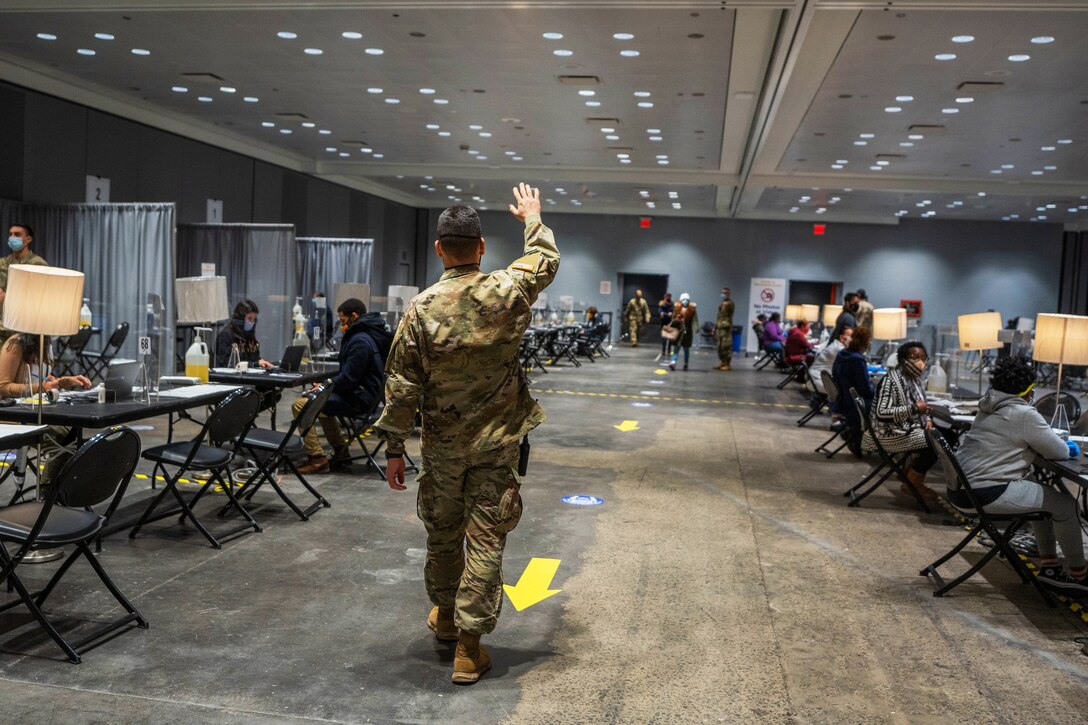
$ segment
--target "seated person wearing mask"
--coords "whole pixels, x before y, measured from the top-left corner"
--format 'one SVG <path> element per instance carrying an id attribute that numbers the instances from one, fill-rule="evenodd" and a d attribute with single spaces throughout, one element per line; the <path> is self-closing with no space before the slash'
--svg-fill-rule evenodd
<path id="1" fill-rule="evenodd" d="M 1039 457 L 1051 460 L 1070 459 L 1074 447 L 1061 439 L 1032 405 L 1036 374 L 1031 364 L 1023 359 L 1006 358 L 996 362 L 991 379 L 992 388 L 980 401 L 978 414 L 954 455 L 985 510 L 997 514 L 1012 514 L 1043 511 L 1050 512 L 1052 519 L 1032 523 L 1039 555 L 1040 582 L 1062 594 L 1078 598 L 1088 597 L 1088 572 L 1075 499 L 1064 491 L 1038 483 L 1030 478 L 1032 461 Z M 965 492 L 950 489 L 946 497 L 955 506 L 966 511 L 973 509 Z M 1059 564 L 1057 549 L 1059 542 L 1065 558 L 1065 571 Z"/>
<path id="2" fill-rule="evenodd" d="M 216 341 L 216 354 L 215 367 L 227 367 L 234 346 L 237 346 L 239 353 L 239 361 L 264 368 L 275 367 L 271 363 L 263 359 L 260 354 L 260 344 L 255 335 L 259 311 L 257 305 L 251 299 L 244 299 L 235 306 L 231 320 L 225 328 L 219 332 Z"/>
<path id="3" fill-rule="evenodd" d="M 827 345 L 818 352 L 810 368 L 814 386 L 817 392 L 826 394 L 822 379 L 822 372 L 826 370 L 830 374 L 838 354 L 848 346 L 853 334 L 853 327 L 845 327 L 839 336 L 830 340 Z M 832 411 L 837 412 L 837 401 L 831 401 Z"/>
<path id="4" fill-rule="evenodd" d="M 869 348 L 872 334 L 868 328 L 856 328 L 846 348 L 837 355 L 832 367 L 832 377 L 840 393 L 837 409 L 843 416 L 846 426 L 845 438 L 849 449 L 856 458 L 863 458 L 861 446 L 862 422 L 850 393 L 851 388 L 855 389 L 867 405 L 871 403 L 874 392 L 868 372 L 868 365 L 865 355 Z"/>
<path id="5" fill-rule="evenodd" d="M 809 330 L 809 323 L 806 319 L 802 319 L 788 332 L 785 344 L 785 361 L 789 364 L 799 363 L 808 361 L 812 353 L 813 345 L 808 338 Z"/>
<path id="6" fill-rule="evenodd" d="M 385 360 L 392 343 L 393 336 L 379 313 L 367 313 L 365 306 L 360 300 L 352 298 L 343 302 L 337 310 L 343 335 L 339 353 L 340 370 L 332 381 L 333 391 L 318 419 L 326 438 L 334 451 L 331 462 L 317 436 L 315 425 L 304 438 L 308 461 L 297 469 L 304 474 L 350 470 L 349 442 L 345 439 L 334 416 L 352 416 L 369 414 L 383 397 Z M 296 419 L 308 399 L 305 395 L 294 402 L 292 409 Z"/>
<path id="7" fill-rule="evenodd" d="M 47 393 L 54 390 L 90 389 L 91 381 L 85 376 L 66 376 L 59 378 L 49 375 L 41 385 L 33 381 L 37 374 L 40 341 L 37 335 L 14 333 L 0 346 L 0 398 L 19 398 L 37 395 L 40 387 Z M 75 437 L 72 428 L 50 425 L 42 438 L 41 453 L 43 469 L 42 486 L 48 486 L 74 451 Z M 50 349 L 50 341 L 47 337 L 44 341 L 44 349 L 48 357 Z M 47 369 L 52 361 L 47 359 L 46 364 Z"/>
<path id="8" fill-rule="evenodd" d="M 784 345 L 786 337 L 781 328 L 781 314 L 777 312 L 773 312 L 764 326 L 763 337 L 763 345 L 765 350 L 776 353 L 780 356 L 784 356 Z"/>

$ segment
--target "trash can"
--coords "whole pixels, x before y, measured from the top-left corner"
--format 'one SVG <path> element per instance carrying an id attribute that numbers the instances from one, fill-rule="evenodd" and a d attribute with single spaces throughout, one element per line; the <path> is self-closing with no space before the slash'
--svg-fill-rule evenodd
<path id="1" fill-rule="evenodd" d="M 732 329 L 732 350 L 735 354 L 741 352 L 742 348 L 742 339 L 743 327 L 735 324 Z"/>

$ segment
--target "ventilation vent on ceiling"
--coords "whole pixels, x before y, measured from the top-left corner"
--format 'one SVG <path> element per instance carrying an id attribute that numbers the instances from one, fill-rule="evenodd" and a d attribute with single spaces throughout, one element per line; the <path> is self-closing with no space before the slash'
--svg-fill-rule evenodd
<path id="1" fill-rule="evenodd" d="M 897 160 L 905 160 L 907 157 L 903 154 L 894 154 L 882 153 L 876 155 L 876 159 Z"/>
<path id="2" fill-rule="evenodd" d="M 616 118 L 589 117 L 585 119 L 587 123 L 592 125 L 611 126 L 620 125 L 620 120 Z"/>
<path id="3" fill-rule="evenodd" d="M 908 129 L 911 133 L 932 134 L 941 133 L 947 129 L 944 125 L 936 124 L 913 124 L 908 127 Z"/>
<path id="4" fill-rule="evenodd" d="M 599 77 L 594 75 L 559 75 L 559 82 L 565 85 L 580 86 L 585 87 L 599 85 L 600 81 Z"/>
<path id="5" fill-rule="evenodd" d="M 284 120 L 307 120 L 310 118 L 306 115 L 301 113 L 293 112 L 286 112 L 282 113 L 276 113 L 275 115 L 280 118 Z"/>
<path id="6" fill-rule="evenodd" d="M 182 76 L 193 81 L 212 82 L 223 82 L 225 79 L 213 73 L 201 72 L 183 72 Z"/>
<path id="7" fill-rule="evenodd" d="M 983 81 L 967 81 L 960 84 L 957 88 L 958 91 L 976 94 L 997 91 L 1003 89 L 1005 85 L 1003 82 Z"/>

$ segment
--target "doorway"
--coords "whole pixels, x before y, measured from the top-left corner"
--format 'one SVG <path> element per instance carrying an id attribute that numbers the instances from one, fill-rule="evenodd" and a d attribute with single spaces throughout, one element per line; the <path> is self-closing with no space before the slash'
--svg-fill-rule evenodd
<path id="1" fill-rule="evenodd" d="M 818 305 L 831 304 L 841 304 L 843 283 L 837 282 L 790 280 L 788 284 L 788 304 L 814 304 Z"/>
<path id="2" fill-rule="evenodd" d="M 626 323 L 623 319 L 623 313 L 629 300 L 633 298 L 636 290 L 641 288 L 650 310 L 650 324 L 644 327 L 640 340 L 660 337 L 660 321 L 657 311 L 658 302 L 663 299 L 668 287 L 669 276 L 665 275 L 634 273 L 619 273 L 619 285 L 622 291 L 621 306 L 618 317 L 620 321 L 620 333 L 626 331 Z"/>

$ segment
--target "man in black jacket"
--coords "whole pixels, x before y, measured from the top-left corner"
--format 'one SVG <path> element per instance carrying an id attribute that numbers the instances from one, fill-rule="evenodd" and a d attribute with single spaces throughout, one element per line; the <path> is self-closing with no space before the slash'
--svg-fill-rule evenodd
<path id="1" fill-rule="evenodd" d="M 350 470 L 350 453 L 335 416 L 367 414 L 372 411 L 383 394 L 385 361 L 393 338 L 379 312 L 367 314 L 365 306 L 359 299 L 351 298 L 342 303 L 337 311 L 344 334 L 339 353 L 340 370 L 332 380 L 333 390 L 318 419 L 325 435 L 333 450 L 333 457 L 329 459 L 317 436 L 315 425 L 304 438 L 308 461 L 298 469 L 303 474 Z M 296 418 L 308 399 L 305 395 L 294 402 L 292 409 Z"/>

